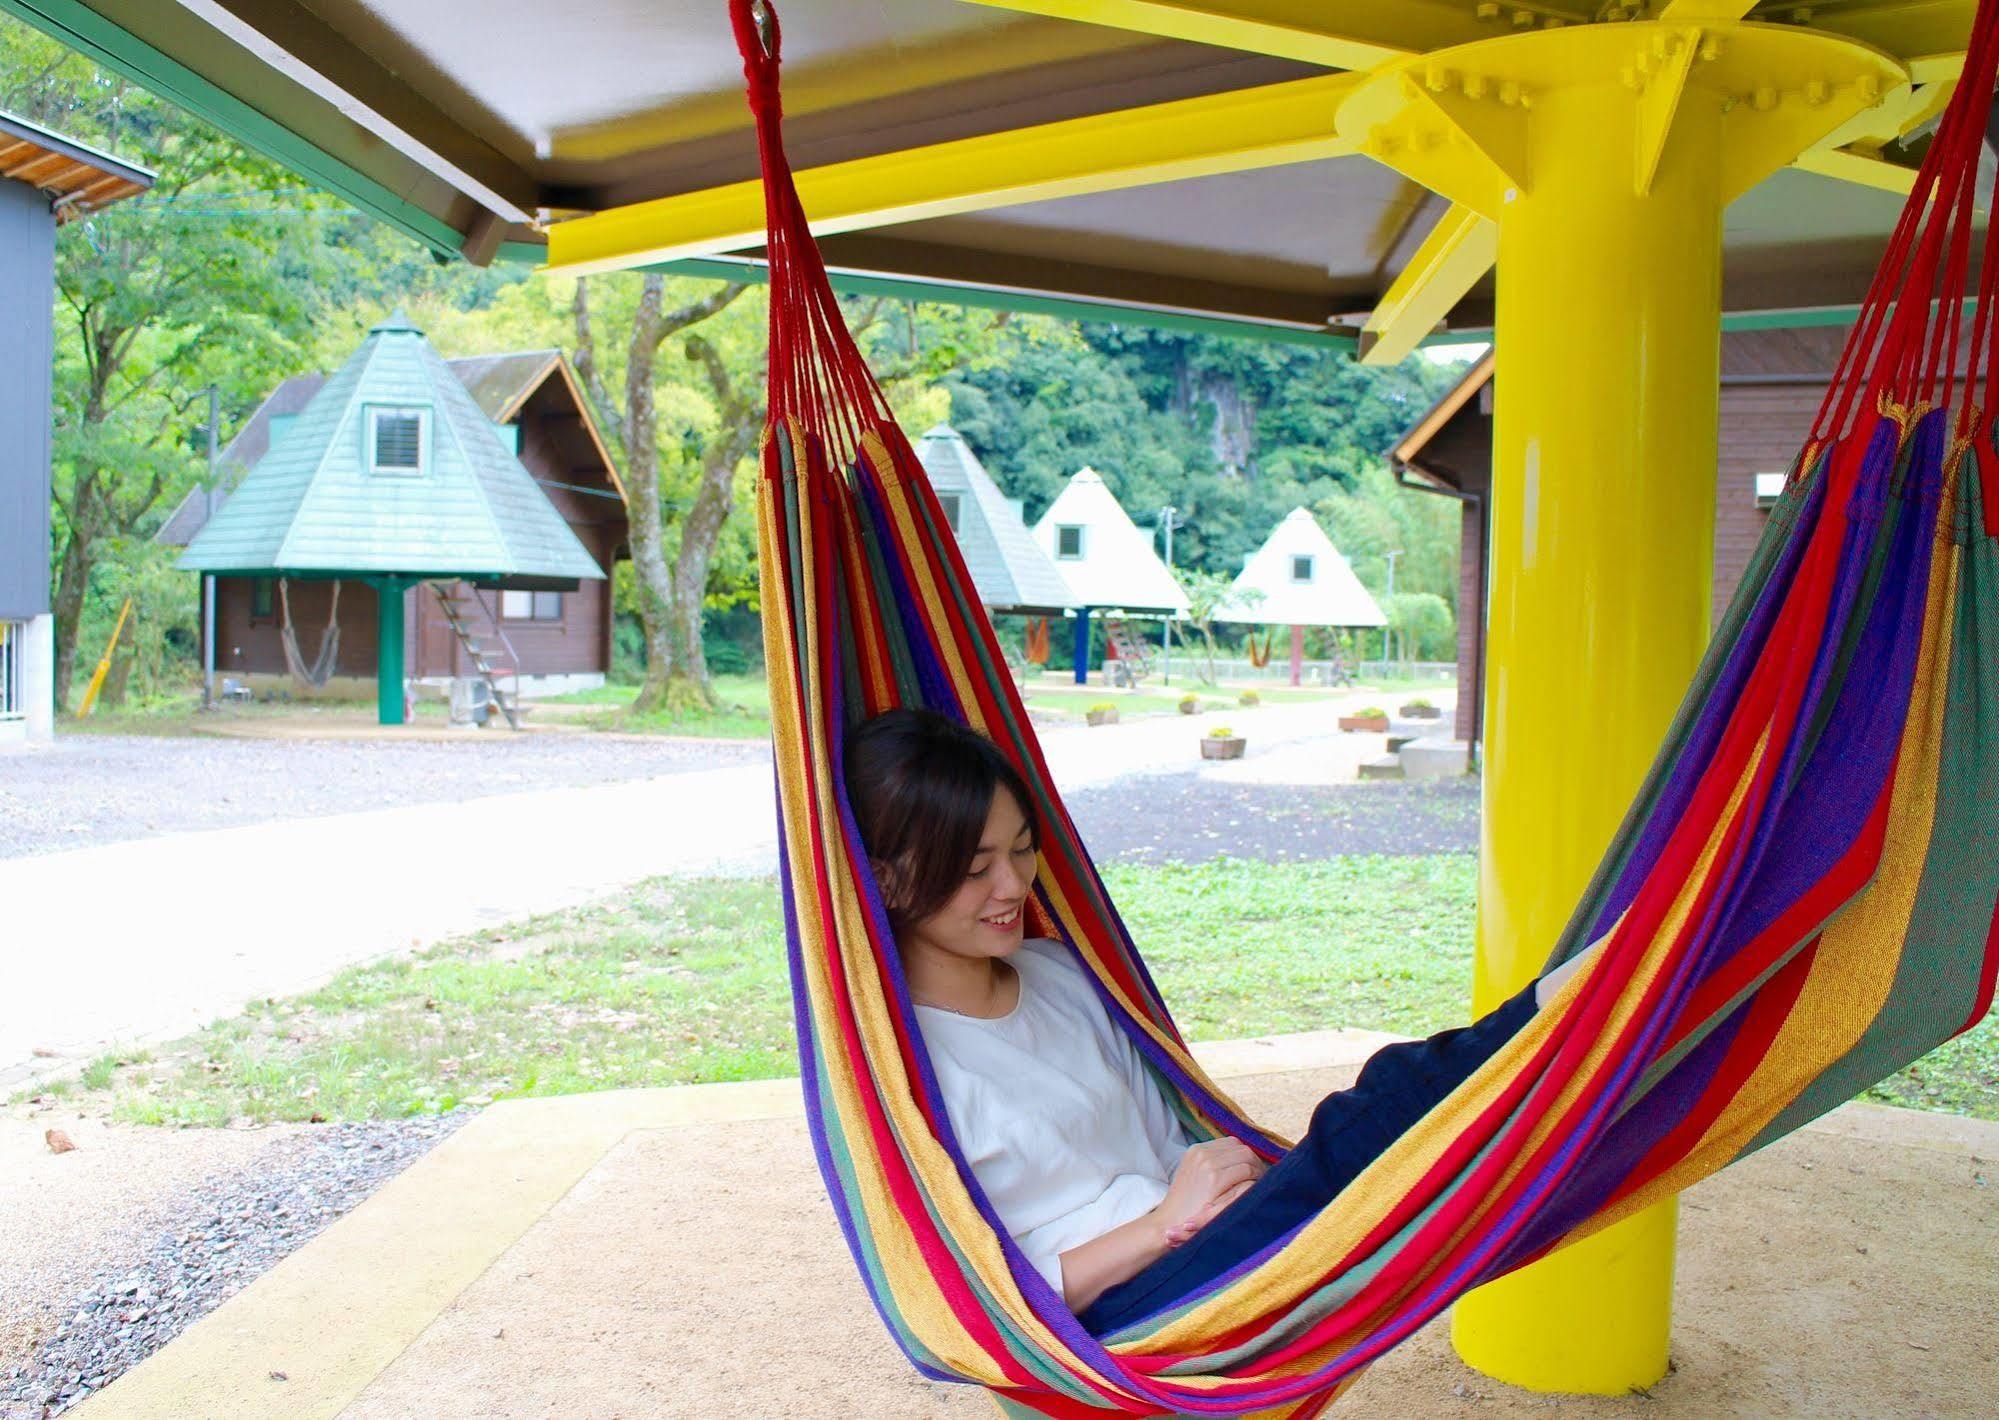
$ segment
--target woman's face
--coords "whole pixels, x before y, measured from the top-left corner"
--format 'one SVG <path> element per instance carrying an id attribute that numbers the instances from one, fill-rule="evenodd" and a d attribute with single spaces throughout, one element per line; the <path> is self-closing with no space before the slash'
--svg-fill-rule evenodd
<path id="1" fill-rule="evenodd" d="M 957 892 L 934 915 L 913 927 L 908 935 L 928 945 L 963 957 L 1008 956 L 1023 940 L 1024 907 L 1036 876 L 1037 856 L 1027 820 L 1008 788 L 996 787 L 977 851 Z"/>

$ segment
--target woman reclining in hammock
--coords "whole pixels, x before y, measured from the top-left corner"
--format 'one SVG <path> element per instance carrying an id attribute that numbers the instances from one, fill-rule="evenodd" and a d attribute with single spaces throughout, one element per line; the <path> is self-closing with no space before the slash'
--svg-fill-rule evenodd
<path id="1" fill-rule="evenodd" d="M 845 786 L 890 914 L 920 1028 L 963 1154 L 1017 1245 L 1090 1330 L 1101 1334 L 1160 1310 L 1302 1224 L 1514 1034 L 1585 958 L 1577 957 L 1473 1024 L 1377 1051 L 1352 1087 L 1320 1101 L 1304 1139 L 1272 1167 L 1233 1137 L 1191 1144 L 1125 1033 L 1113 1022 L 1088 973 L 1059 940 L 1023 940 L 1024 909 L 1036 876 L 1038 834 L 1030 793 L 997 748 L 974 732 L 927 710 L 895 710 L 871 719 L 848 737 Z"/>

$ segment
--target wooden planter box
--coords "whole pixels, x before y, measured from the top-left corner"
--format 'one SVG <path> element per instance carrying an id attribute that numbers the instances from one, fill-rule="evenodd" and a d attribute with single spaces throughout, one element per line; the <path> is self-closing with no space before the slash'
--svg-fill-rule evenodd
<path id="1" fill-rule="evenodd" d="M 1430 720 L 1441 718 L 1443 712 L 1438 706 L 1404 705 L 1400 709 L 1400 713 L 1407 718 Z"/>
<path id="2" fill-rule="evenodd" d="M 1204 737 L 1200 740 L 1202 759 L 1217 760 L 1240 759 L 1246 747 L 1246 738 L 1240 736 L 1224 738 Z"/>
<path id="3" fill-rule="evenodd" d="M 1179 714 L 1191 716 L 1198 712 L 1198 701 L 1183 701 L 1178 704 Z"/>
<path id="4" fill-rule="evenodd" d="M 1341 716 L 1338 720 L 1339 729 L 1345 732 L 1386 733 L 1390 727 L 1388 716 L 1380 716 Z"/>
<path id="5" fill-rule="evenodd" d="M 1091 726 L 1117 723 L 1119 718 L 1117 709 L 1112 709 L 1105 711 L 1091 710 L 1086 712 L 1087 723 Z"/>

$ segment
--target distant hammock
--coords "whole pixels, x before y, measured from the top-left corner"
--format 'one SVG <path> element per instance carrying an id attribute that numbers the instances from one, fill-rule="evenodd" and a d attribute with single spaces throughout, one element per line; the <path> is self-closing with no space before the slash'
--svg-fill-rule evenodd
<path id="1" fill-rule="evenodd" d="M 280 578 L 278 583 L 281 608 L 281 641 L 287 666 L 295 680 L 310 689 L 323 689 L 330 681 L 336 665 L 340 638 L 338 607 L 341 585 L 339 579 L 332 582 L 331 603 L 326 626 L 321 633 L 317 654 L 309 664 L 305 661 L 295 632 L 288 594 L 288 579 Z"/>
<path id="2" fill-rule="evenodd" d="M 1027 664 L 1039 667 L 1045 666 L 1050 658 L 1050 623 L 1046 615 L 1030 619 L 1025 630 L 1023 657 Z"/>

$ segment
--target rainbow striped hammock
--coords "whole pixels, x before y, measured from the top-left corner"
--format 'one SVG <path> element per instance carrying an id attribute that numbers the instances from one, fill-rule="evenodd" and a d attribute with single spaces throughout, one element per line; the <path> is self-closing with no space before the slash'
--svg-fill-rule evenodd
<path id="1" fill-rule="evenodd" d="M 1959 373 L 1961 300 L 1928 303 L 1922 293 L 1976 293 L 1969 349 L 1987 353 L 1999 253 L 1968 261 L 1978 141 L 1995 73 L 1995 0 L 1983 4 L 1964 73 L 1819 419 L 1746 578 L 1624 825 L 1548 964 L 1602 941 L 1600 956 L 1491 1060 L 1297 1231 L 1170 1309 L 1101 1338 L 1090 1335 L 1014 1246 L 956 1146 L 842 782 L 842 729 L 894 704 L 924 704 L 994 738 L 1031 784 L 1045 831 L 1030 927 L 1073 948 L 1194 1138 L 1230 1133 L 1273 1158 L 1287 1143 L 1241 1115 L 1192 1058 L 1066 813 L 939 504 L 843 323 L 780 147 L 775 22 L 761 43 L 746 0 L 732 0 L 765 164 L 771 275 L 770 421 L 762 451 L 760 561 L 779 797 L 781 867 L 803 1084 L 820 1169 L 867 1289 L 898 1344 L 926 1377 L 986 1385 L 1009 1415 L 1316 1415 L 1375 1358 L 1468 1290 L 1668 1196 L 1831 1108 L 1978 1021 L 1992 1000 L 1999 868 L 1999 570 L 1992 434 Z"/>

